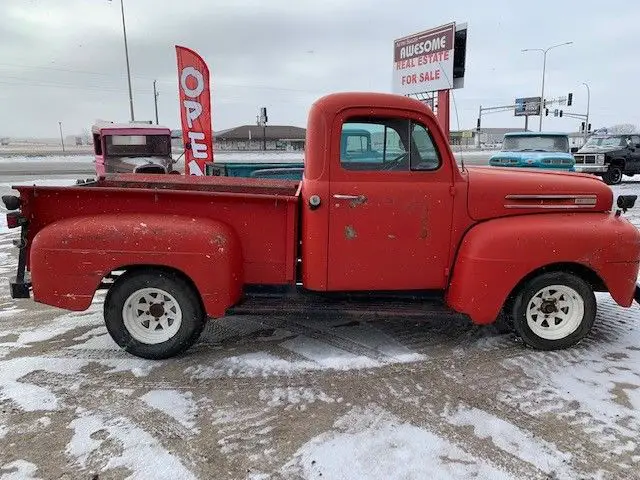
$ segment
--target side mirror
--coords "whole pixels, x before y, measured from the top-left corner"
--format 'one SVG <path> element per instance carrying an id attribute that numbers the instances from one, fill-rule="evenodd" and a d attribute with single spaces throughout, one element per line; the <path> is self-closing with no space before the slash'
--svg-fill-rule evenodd
<path id="1" fill-rule="evenodd" d="M 637 195 L 620 195 L 617 199 L 617 206 L 625 212 L 629 209 L 634 207 L 635 203 L 637 199 Z"/>

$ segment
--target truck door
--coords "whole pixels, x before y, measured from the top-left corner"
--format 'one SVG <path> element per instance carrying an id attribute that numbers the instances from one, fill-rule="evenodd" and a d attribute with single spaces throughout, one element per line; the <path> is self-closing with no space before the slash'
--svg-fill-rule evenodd
<path id="1" fill-rule="evenodd" d="M 434 141 L 435 122 L 426 116 L 418 121 L 402 111 L 390 113 L 387 109 L 384 116 L 371 115 L 367 109 L 352 109 L 338 116 L 334 125 L 330 172 L 330 189 L 327 284 L 329 290 L 394 290 L 439 289 L 445 285 L 445 270 L 448 266 L 448 260 L 453 208 L 452 185 L 453 167 L 439 152 Z M 342 130 L 365 130 L 371 138 L 371 149 L 364 153 L 359 143 L 338 145 L 351 137 L 342 134 Z M 350 152 L 349 148 L 356 148 L 358 152 Z"/>

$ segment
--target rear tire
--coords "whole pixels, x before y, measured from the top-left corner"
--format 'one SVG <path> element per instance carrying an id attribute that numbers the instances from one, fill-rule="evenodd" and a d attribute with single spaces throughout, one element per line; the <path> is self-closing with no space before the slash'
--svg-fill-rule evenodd
<path id="1" fill-rule="evenodd" d="M 576 275 L 560 272 L 554 272 L 539 275 L 528 282 L 518 294 L 513 306 L 513 320 L 515 330 L 527 345 L 540 350 L 552 350 L 568 348 L 580 342 L 590 331 L 595 321 L 597 305 L 593 291 L 590 285 Z"/>
<path id="2" fill-rule="evenodd" d="M 623 174 L 622 168 L 618 166 L 610 166 L 607 171 L 603 175 L 603 180 L 609 185 L 615 185 L 620 184 L 622 180 Z"/>
<path id="3" fill-rule="evenodd" d="M 112 338 L 120 347 L 133 355 L 147 359 L 166 359 L 182 353 L 196 342 L 204 328 L 205 316 L 198 293 L 192 285 L 177 273 L 158 269 L 146 269 L 126 273 L 119 277 L 107 294 L 104 305 L 104 316 L 107 329 Z"/>

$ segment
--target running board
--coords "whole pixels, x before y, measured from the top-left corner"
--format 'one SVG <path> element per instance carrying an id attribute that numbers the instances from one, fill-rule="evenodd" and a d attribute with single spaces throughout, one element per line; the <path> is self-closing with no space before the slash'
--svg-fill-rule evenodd
<path id="1" fill-rule="evenodd" d="M 227 315 L 246 315 L 317 316 L 350 315 L 348 316 L 382 318 L 395 317 L 414 318 L 418 319 L 460 316 L 445 306 L 441 299 L 433 298 L 389 298 L 335 297 L 311 294 L 270 295 L 255 294 L 246 294 L 242 302 L 227 311 Z"/>

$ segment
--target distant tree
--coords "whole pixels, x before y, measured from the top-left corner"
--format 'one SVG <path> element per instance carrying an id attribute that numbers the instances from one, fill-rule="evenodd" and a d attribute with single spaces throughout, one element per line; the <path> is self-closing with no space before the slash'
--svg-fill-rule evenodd
<path id="1" fill-rule="evenodd" d="M 637 126 L 632 124 L 618 124 L 607 128 L 607 132 L 610 134 L 629 134 L 634 133 L 639 131 Z"/>

